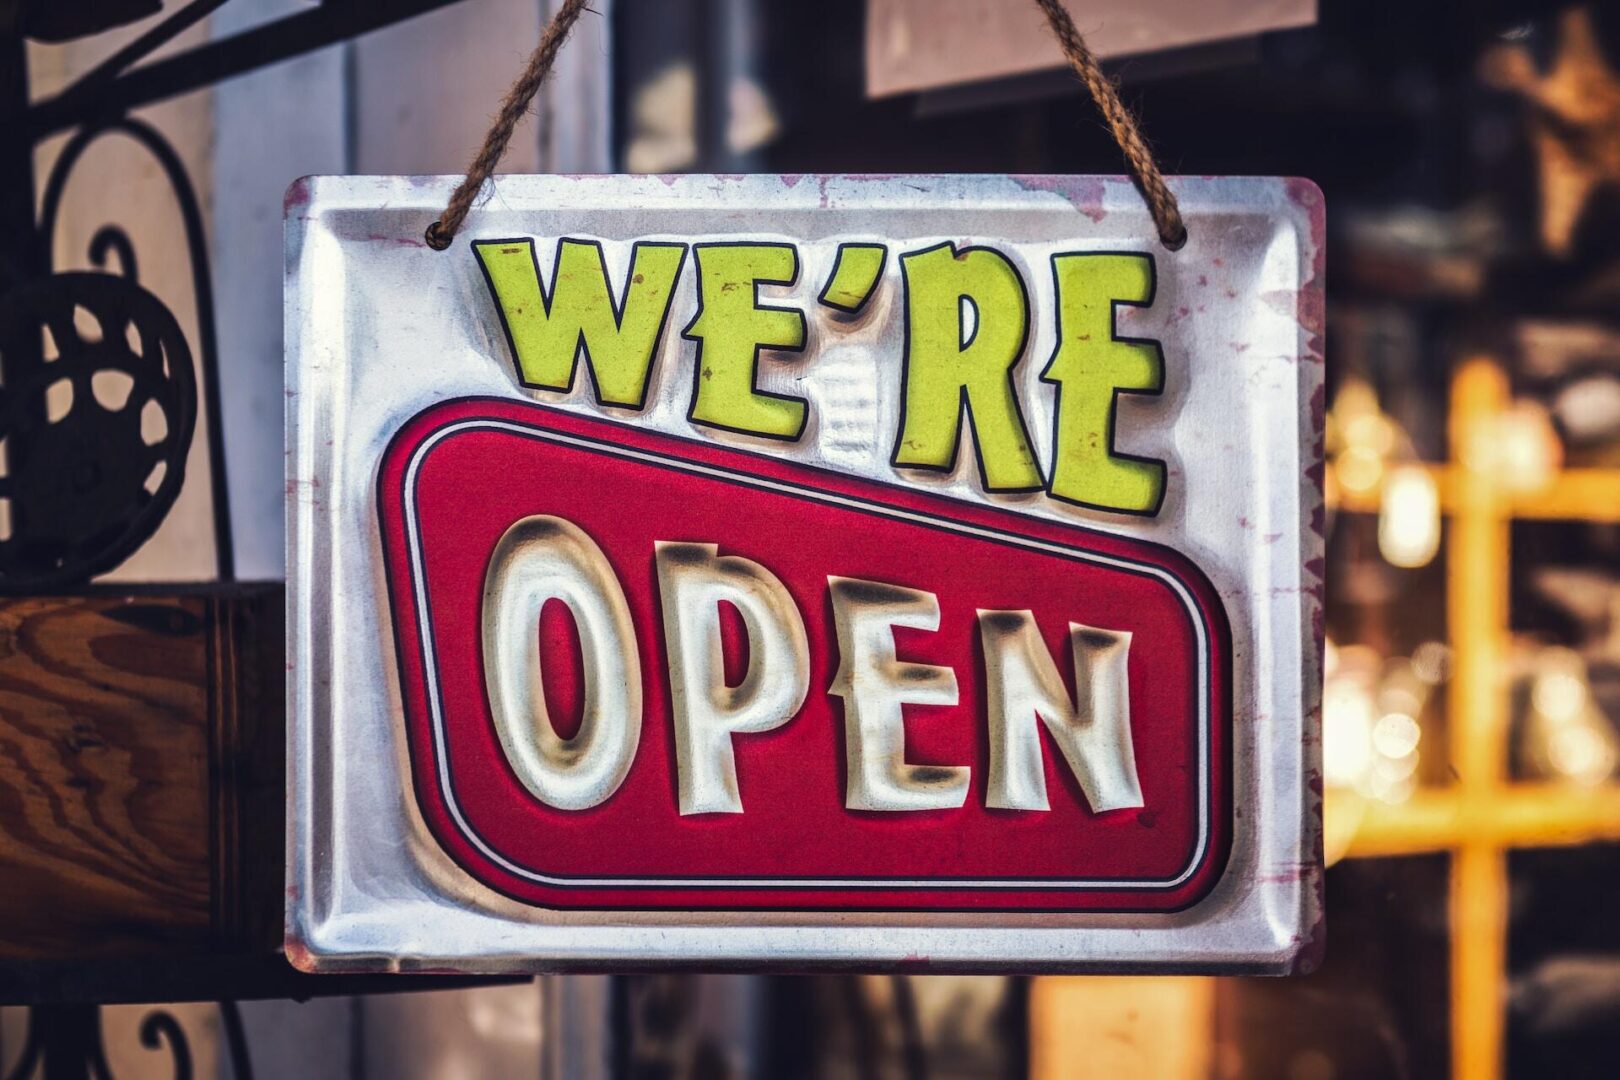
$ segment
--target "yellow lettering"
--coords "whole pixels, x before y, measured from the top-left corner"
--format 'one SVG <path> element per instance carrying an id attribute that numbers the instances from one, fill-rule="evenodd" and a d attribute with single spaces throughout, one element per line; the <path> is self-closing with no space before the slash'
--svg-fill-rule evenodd
<path id="1" fill-rule="evenodd" d="M 1146 254 L 1086 253 L 1055 255 L 1053 261 L 1058 307 L 1058 345 L 1041 378 L 1057 385 L 1054 457 L 1049 490 L 1052 497 L 1098 509 L 1148 516 L 1156 514 L 1164 497 L 1166 468 L 1162 461 L 1115 453 L 1118 393 L 1160 394 L 1164 386 L 1163 358 L 1158 342 L 1122 340 L 1113 333 L 1116 304 L 1148 305 L 1154 293 L 1154 267 Z"/>
<path id="2" fill-rule="evenodd" d="M 549 294 L 540 276 L 532 240 L 474 241 L 473 246 L 497 306 L 523 385 L 558 391 L 572 390 L 578 357 L 583 352 L 600 404 L 643 408 L 654 358 L 686 250 L 685 244 L 641 242 L 634 245 L 630 270 L 622 294 L 622 307 L 615 307 L 599 242 L 564 238 L 559 241 Z"/>
<path id="3" fill-rule="evenodd" d="M 821 303 L 847 314 L 858 314 L 869 299 L 879 280 L 886 260 L 887 250 L 883 244 L 848 243 L 839 247 L 832 274 L 819 298 Z"/>
<path id="4" fill-rule="evenodd" d="M 1013 376 L 1029 335 L 1028 297 L 1018 271 L 1004 255 L 990 248 L 956 248 L 949 243 L 901 256 L 906 309 L 905 380 L 900 430 L 892 461 L 895 465 L 945 471 L 955 468 L 964 412 L 969 420 L 986 491 L 1036 491 L 1044 486 L 1018 405 Z"/>
<path id="5" fill-rule="evenodd" d="M 697 342 L 695 391 L 689 417 L 694 423 L 784 440 L 797 440 L 807 421 L 807 404 L 802 398 L 759 392 L 756 382 L 759 353 L 765 349 L 799 352 L 805 347 L 806 318 L 796 309 L 760 305 L 758 285 L 792 285 L 797 279 L 798 257 L 793 245 L 766 243 L 715 243 L 694 245 L 699 284 L 699 311 L 682 335 Z"/>

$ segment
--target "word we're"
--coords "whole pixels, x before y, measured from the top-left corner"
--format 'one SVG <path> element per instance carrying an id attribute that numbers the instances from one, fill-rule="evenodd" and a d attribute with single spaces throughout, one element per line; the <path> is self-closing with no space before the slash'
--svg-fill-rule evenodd
<path id="1" fill-rule="evenodd" d="M 1057 391 L 1052 460 L 1043 474 L 1026 427 L 1012 375 L 1029 342 L 1032 313 L 1029 292 L 1014 262 L 995 248 L 942 243 L 899 255 L 904 321 L 902 405 L 894 426 L 891 461 L 898 468 L 953 471 L 966 420 L 987 492 L 1045 491 L 1053 498 L 1105 511 L 1155 515 L 1164 498 L 1166 468 L 1163 461 L 1117 453 L 1116 404 L 1119 393 L 1160 394 L 1165 379 L 1158 342 L 1115 337 L 1115 305 L 1151 305 L 1155 283 L 1152 257 L 1142 253 L 1064 252 L 1052 257 L 1057 345 L 1040 376 Z M 689 419 L 696 424 L 785 441 L 798 441 L 807 426 L 809 403 L 803 398 L 759 390 L 756 369 L 764 351 L 803 353 L 808 336 L 804 311 L 792 305 L 760 303 L 759 286 L 793 286 L 799 277 L 799 253 L 793 244 L 761 242 L 636 242 L 626 278 L 616 291 L 609 281 L 601 244 L 592 240 L 561 238 L 549 280 L 541 273 L 532 239 L 476 241 L 474 245 L 524 386 L 564 392 L 573 389 L 578 360 L 583 357 L 601 405 L 644 409 L 652 370 L 688 251 L 696 266 L 697 312 L 680 334 L 697 344 Z M 881 279 L 889 251 L 884 244 L 845 243 L 817 302 L 850 316 L 861 313 Z"/>

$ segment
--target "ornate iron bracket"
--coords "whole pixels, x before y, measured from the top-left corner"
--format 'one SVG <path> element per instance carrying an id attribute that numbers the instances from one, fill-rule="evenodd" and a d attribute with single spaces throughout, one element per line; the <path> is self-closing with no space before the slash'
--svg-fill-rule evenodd
<path id="1" fill-rule="evenodd" d="M 38 0 L 10 0 L 8 17 L 0 18 L 0 245 L 0 594 L 31 593 L 80 585 L 123 562 L 154 533 L 178 497 L 199 405 L 190 348 L 165 305 L 139 284 L 133 245 L 121 228 L 107 224 L 92 239 L 89 255 L 100 268 L 116 253 L 119 273 L 52 271 L 51 243 L 67 179 L 91 143 L 111 133 L 132 139 L 156 158 L 180 206 L 195 295 L 202 411 L 208 440 L 218 577 L 230 581 L 234 572 L 219 386 L 217 332 L 201 207 L 177 153 L 154 127 L 129 115 L 130 110 L 445 6 L 456 0 L 329 0 L 313 8 L 136 68 L 153 51 L 222 6 L 225 0 L 193 0 L 141 34 L 55 97 L 29 104 L 23 34 L 46 36 L 89 32 L 150 14 L 147 0 L 108 3 L 75 21 Z M 46 180 L 39 222 L 34 222 L 33 146 L 50 134 L 76 127 Z"/>
<path id="2" fill-rule="evenodd" d="M 0 483 L 6 519 L 0 534 L 0 592 L 35 592 L 76 585 L 121 563 L 153 534 L 179 495 L 194 430 L 198 396 L 191 351 L 171 312 L 140 284 L 132 243 L 122 230 L 109 224 L 94 234 L 89 255 L 101 267 L 116 252 L 121 273 L 51 271 L 49 251 L 68 177 L 90 144 L 108 133 L 125 134 L 158 160 L 179 202 L 193 274 L 210 455 L 217 571 L 227 581 L 234 573 L 218 384 L 217 341 L 201 209 L 178 155 L 156 130 L 142 121 L 120 117 L 77 132 L 56 160 L 46 183 L 38 232 L 45 272 L 0 294 L 0 355 L 5 381 L 0 393 L 0 437 L 6 441 L 6 472 Z"/>
<path id="3" fill-rule="evenodd" d="M 22 1053 L 5 1080 L 28 1080 L 38 1067 L 49 1080 L 111 1080 L 111 1071 L 106 1055 L 102 1031 L 101 1005 L 73 1005 L 33 1006 Z M 141 1044 L 152 1051 L 167 1048 L 171 1056 L 176 1080 L 192 1080 L 193 1059 L 189 1040 L 175 1016 L 162 1008 L 148 1012 L 138 1028 Z M 239 1010 L 234 1000 L 217 1003 L 233 1075 L 240 1080 L 252 1080 L 253 1072 Z"/>

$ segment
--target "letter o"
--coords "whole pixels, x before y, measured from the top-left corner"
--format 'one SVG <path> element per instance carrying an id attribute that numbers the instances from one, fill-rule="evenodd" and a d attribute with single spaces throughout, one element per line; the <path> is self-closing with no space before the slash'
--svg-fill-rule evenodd
<path id="1" fill-rule="evenodd" d="M 620 583 L 599 547 L 578 526 L 556 516 L 532 515 L 512 524 L 497 543 L 485 577 L 482 617 L 485 681 L 495 726 L 503 751 L 526 789 L 547 806 L 580 811 L 600 804 L 615 792 L 626 777 L 638 745 L 642 719 L 642 684 L 634 629 Z M 542 607 L 553 598 L 566 604 L 577 627 L 583 662 L 584 689 L 581 725 L 573 738 L 560 738 L 547 712 L 537 637 Z"/>

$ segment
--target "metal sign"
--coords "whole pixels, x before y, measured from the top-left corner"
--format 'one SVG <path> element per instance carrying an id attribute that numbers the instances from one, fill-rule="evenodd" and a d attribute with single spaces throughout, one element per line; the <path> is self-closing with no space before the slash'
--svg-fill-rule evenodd
<path id="1" fill-rule="evenodd" d="M 1191 240 L 1175 254 L 1159 247 L 1137 193 L 1123 180 L 1075 177 L 509 177 L 446 253 L 418 244 L 450 181 L 323 177 L 294 184 L 288 199 L 289 957 L 306 970 L 522 970 L 684 963 L 1048 970 L 1298 970 L 1320 952 L 1321 198 L 1309 182 L 1263 179 L 1176 181 Z"/>

